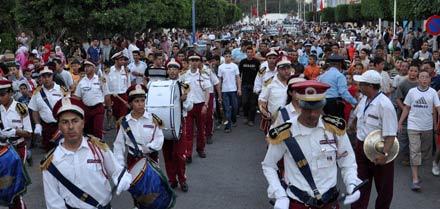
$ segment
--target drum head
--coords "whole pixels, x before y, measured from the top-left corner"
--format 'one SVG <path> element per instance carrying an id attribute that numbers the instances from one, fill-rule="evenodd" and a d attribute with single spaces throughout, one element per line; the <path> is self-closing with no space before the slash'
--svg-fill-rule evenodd
<path id="1" fill-rule="evenodd" d="M 160 118 L 162 119 L 164 126 L 162 130 L 164 135 L 164 139 L 179 139 L 180 135 L 181 117 L 182 111 L 180 99 L 180 91 L 176 81 L 170 80 L 165 81 L 155 81 L 150 83 L 149 88 L 149 92 L 147 96 L 146 108 L 148 112 L 156 114 Z"/>

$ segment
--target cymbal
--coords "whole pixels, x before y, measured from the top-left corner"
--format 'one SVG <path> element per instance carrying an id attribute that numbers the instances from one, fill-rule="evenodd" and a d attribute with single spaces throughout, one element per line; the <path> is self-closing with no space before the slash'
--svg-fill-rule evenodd
<path id="1" fill-rule="evenodd" d="M 363 146 L 364 152 L 366 156 L 370 161 L 374 162 L 374 161 L 378 154 L 384 154 L 383 152 L 384 144 L 384 140 L 382 136 L 382 131 L 380 130 L 376 130 L 367 135 Z M 397 156 L 399 152 L 399 143 L 396 137 L 394 137 L 394 142 L 392 146 L 388 152 L 386 163 L 388 163 L 394 160 Z"/>

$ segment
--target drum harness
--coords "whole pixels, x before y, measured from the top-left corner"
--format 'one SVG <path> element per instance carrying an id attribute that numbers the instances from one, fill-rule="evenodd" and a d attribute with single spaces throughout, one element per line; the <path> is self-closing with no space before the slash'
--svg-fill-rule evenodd
<path id="1" fill-rule="evenodd" d="M 144 153 L 140 150 L 133 134 L 126 118 L 125 116 L 121 121 L 121 125 L 126 133 L 132 144 L 133 144 L 134 148 L 129 147 L 129 150 L 133 152 L 133 155 L 135 158 L 148 157 L 147 155 L 143 154 Z M 153 136 L 152 138 L 154 139 L 155 131 L 156 133 L 157 126 L 155 125 L 154 127 Z M 155 151 L 157 150 L 154 150 L 150 148 L 150 150 Z"/>
<path id="2" fill-rule="evenodd" d="M 292 185 L 283 185 L 289 188 L 292 193 L 297 197 L 306 205 L 320 208 L 321 207 L 336 200 L 339 194 L 336 187 L 333 187 L 323 194 L 320 193 L 314 181 L 311 170 L 306 158 L 299 145 L 297 141 L 294 137 L 290 136 L 289 138 L 284 141 L 287 147 L 299 170 L 311 188 L 314 194 L 314 197 L 311 196 L 306 192 Z M 290 119 L 287 111 L 285 107 L 280 109 L 283 120 L 286 121 Z M 325 133 L 325 137 L 328 142 L 328 138 Z"/>

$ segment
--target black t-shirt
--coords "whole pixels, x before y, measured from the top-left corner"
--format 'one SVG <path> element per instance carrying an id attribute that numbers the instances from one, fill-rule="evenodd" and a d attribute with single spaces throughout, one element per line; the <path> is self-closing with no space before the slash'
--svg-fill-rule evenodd
<path id="1" fill-rule="evenodd" d="M 253 85 L 255 80 L 255 78 L 259 70 L 260 66 L 260 62 L 256 59 L 254 58 L 250 60 L 246 58 L 239 62 L 239 70 L 243 85 Z"/>
<path id="2" fill-rule="evenodd" d="M 297 62 L 296 63 L 292 63 L 291 65 L 294 69 L 295 71 L 295 75 L 299 75 L 303 73 L 304 71 L 304 67 L 301 63 Z"/>
<path id="3" fill-rule="evenodd" d="M 165 68 L 166 67 L 156 67 L 153 65 L 149 65 L 147 69 L 144 74 L 147 77 L 158 77 L 167 78 L 167 72 Z"/>

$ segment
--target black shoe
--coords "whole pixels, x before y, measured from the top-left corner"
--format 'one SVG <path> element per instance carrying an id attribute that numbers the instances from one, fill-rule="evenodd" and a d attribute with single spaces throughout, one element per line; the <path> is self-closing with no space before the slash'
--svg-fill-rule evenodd
<path id="1" fill-rule="evenodd" d="M 209 137 L 207 137 L 207 142 L 205 143 L 209 144 L 213 144 L 213 140 L 211 136 Z"/>
<path id="2" fill-rule="evenodd" d="M 184 192 L 188 192 L 188 188 L 189 190 L 188 185 L 185 181 L 184 183 L 181 183 L 180 187 L 181 185 L 181 190 Z"/>
<path id="3" fill-rule="evenodd" d="M 172 182 L 171 184 L 170 182 L 170 187 L 173 189 L 177 188 L 178 184 L 177 182 Z"/>
<path id="4" fill-rule="evenodd" d="M 31 158 L 27 158 L 26 161 L 29 167 L 32 167 L 33 163 L 33 159 Z"/>
<path id="5" fill-rule="evenodd" d="M 187 157 L 186 159 L 186 163 L 189 164 L 193 163 L 192 162 L 192 157 Z"/>
<path id="6" fill-rule="evenodd" d="M 199 157 L 202 158 L 206 158 L 206 154 L 203 150 L 202 152 L 198 152 Z"/>

